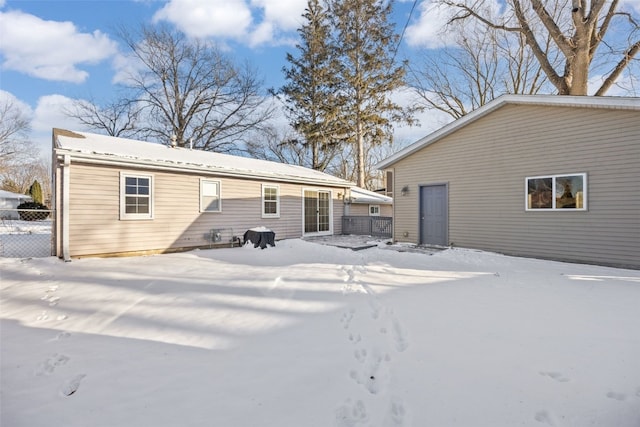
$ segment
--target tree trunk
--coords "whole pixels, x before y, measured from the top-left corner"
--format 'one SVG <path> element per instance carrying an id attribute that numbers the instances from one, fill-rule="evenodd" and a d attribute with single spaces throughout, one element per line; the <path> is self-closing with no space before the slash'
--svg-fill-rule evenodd
<path id="1" fill-rule="evenodd" d="M 361 122 L 358 118 L 358 121 L 356 127 L 357 160 L 356 164 L 357 180 L 357 185 L 362 188 L 365 188 L 364 148 L 364 142 L 363 127 Z"/>

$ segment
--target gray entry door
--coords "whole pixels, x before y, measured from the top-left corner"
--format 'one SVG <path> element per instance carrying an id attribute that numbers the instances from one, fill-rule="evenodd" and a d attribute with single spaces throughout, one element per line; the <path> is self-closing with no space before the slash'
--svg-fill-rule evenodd
<path id="1" fill-rule="evenodd" d="M 448 213 L 447 190 L 446 184 L 440 184 L 438 185 L 430 185 L 420 187 L 420 244 L 446 246 L 448 243 L 447 229 L 448 231 Z"/>

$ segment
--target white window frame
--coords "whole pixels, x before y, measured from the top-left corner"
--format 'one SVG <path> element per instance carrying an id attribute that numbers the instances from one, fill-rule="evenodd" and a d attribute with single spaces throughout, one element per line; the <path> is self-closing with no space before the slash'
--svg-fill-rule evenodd
<path id="1" fill-rule="evenodd" d="M 380 206 L 381 205 L 371 204 L 367 207 L 369 208 L 369 216 L 380 216 Z"/>
<path id="2" fill-rule="evenodd" d="M 146 220 L 153 219 L 154 207 L 154 175 L 132 173 L 121 171 L 120 174 L 120 220 Z M 134 195 L 126 195 L 126 179 L 128 178 L 149 179 L 149 195 L 142 195 L 138 194 Z M 149 198 L 149 213 L 126 213 L 126 196 L 141 198 Z"/>
<path id="3" fill-rule="evenodd" d="M 334 206 L 334 190 L 318 187 L 302 187 L 300 192 L 302 205 L 301 214 L 301 227 L 304 236 L 309 236 L 332 235 L 334 232 L 334 212 L 333 214 Z M 328 220 L 329 230 L 321 231 L 315 231 L 305 232 L 305 216 L 306 212 L 305 201 L 306 201 L 305 194 L 307 192 L 315 192 L 317 196 L 321 193 L 325 192 L 329 194 L 329 207 Z"/>
<path id="4" fill-rule="evenodd" d="M 199 191 L 200 199 L 200 213 L 218 213 L 222 212 L 222 185 L 220 180 L 217 180 L 201 178 L 200 181 L 200 193 Z M 212 195 L 205 195 L 205 184 L 216 184 L 218 201 L 218 209 L 211 209 L 206 207 L 203 201 L 203 197 L 215 197 Z"/>
<path id="5" fill-rule="evenodd" d="M 531 212 L 547 212 L 551 211 L 556 212 L 566 212 L 587 211 L 587 203 L 588 199 L 587 190 L 587 173 L 563 173 L 565 174 L 547 175 L 526 177 L 524 181 L 525 198 L 524 202 L 526 211 Z M 570 208 L 560 208 L 556 207 L 557 187 L 556 189 L 557 178 L 568 177 L 571 176 L 578 176 L 582 177 L 583 184 L 582 193 L 582 207 Z M 529 181 L 534 179 L 551 179 L 552 183 L 552 189 L 551 194 L 552 204 L 552 208 L 529 208 Z"/>
<path id="6" fill-rule="evenodd" d="M 262 184 L 261 191 L 261 218 L 280 218 L 280 189 L 279 185 L 271 184 Z M 276 191 L 276 201 L 275 199 L 276 207 L 276 213 L 265 213 L 265 189 L 275 189 Z"/>

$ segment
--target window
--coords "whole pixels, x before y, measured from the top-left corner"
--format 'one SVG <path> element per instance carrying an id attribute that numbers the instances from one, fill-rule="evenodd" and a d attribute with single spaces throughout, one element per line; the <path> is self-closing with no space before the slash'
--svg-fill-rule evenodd
<path id="1" fill-rule="evenodd" d="M 279 218 L 280 214 L 279 209 L 279 187 L 276 185 L 272 185 L 262 184 L 262 218 Z"/>
<path id="2" fill-rule="evenodd" d="M 120 184 L 120 219 L 124 220 L 147 219 L 153 219 L 152 200 L 153 192 L 153 177 L 150 175 L 138 175 L 121 173 Z"/>
<path id="3" fill-rule="evenodd" d="M 369 215 L 372 216 L 380 216 L 380 206 L 378 205 L 369 205 Z"/>
<path id="4" fill-rule="evenodd" d="M 393 197 L 393 172 L 391 171 L 386 171 L 386 195 L 390 197 Z"/>
<path id="5" fill-rule="evenodd" d="M 221 212 L 221 185 L 220 181 L 216 181 L 201 179 L 200 184 L 200 212 Z"/>
<path id="6" fill-rule="evenodd" d="M 549 176 L 531 177 L 526 178 L 526 210 L 532 211 L 545 210 L 586 210 L 586 196 L 587 182 L 585 173 L 577 173 L 579 174 L 556 175 Z"/>

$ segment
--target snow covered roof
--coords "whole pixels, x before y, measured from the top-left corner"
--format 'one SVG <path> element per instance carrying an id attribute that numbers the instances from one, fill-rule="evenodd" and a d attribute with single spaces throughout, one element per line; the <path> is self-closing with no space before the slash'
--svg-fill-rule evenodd
<path id="1" fill-rule="evenodd" d="M 393 200 L 391 197 L 378 193 L 374 192 L 358 187 L 352 187 L 351 190 L 352 203 L 373 204 L 392 204 Z"/>
<path id="2" fill-rule="evenodd" d="M 376 169 L 384 169 L 415 152 L 439 140 L 461 128 L 508 104 L 513 105 L 526 105 L 595 108 L 634 110 L 640 111 L 640 98 L 622 97 L 578 96 L 542 95 L 503 95 L 466 115 L 454 121 L 399 151 L 376 165 Z"/>
<path id="3" fill-rule="evenodd" d="M 31 197 L 27 195 L 18 193 L 16 193 L 4 190 L 0 190 L 0 199 L 31 199 Z"/>
<path id="4" fill-rule="evenodd" d="M 95 163 L 131 165 L 157 169 L 188 170 L 212 173 L 219 175 L 313 184 L 352 187 L 353 183 L 322 172 L 300 166 L 225 154 L 177 147 L 171 147 L 161 144 L 89 133 L 55 129 L 53 131 L 54 148 L 57 155 L 70 154 L 72 158 Z"/>

